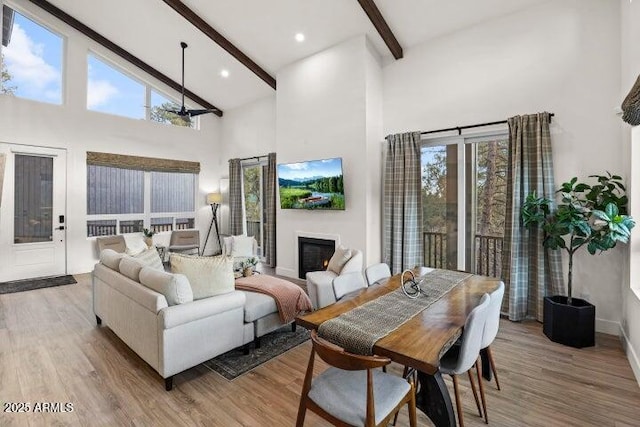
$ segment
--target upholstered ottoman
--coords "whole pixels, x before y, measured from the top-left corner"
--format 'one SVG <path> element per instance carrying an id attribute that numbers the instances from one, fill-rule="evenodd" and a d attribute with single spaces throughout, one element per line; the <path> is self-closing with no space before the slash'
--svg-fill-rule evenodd
<path id="1" fill-rule="evenodd" d="M 246 299 L 244 310 L 244 320 L 246 324 L 253 323 L 254 343 L 256 348 L 260 348 L 260 337 L 268 333 L 276 330 L 288 324 L 292 324 L 292 330 L 295 331 L 295 316 L 300 312 L 312 310 L 311 302 L 308 297 L 300 287 L 288 281 L 268 275 L 255 274 L 249 277 L 243 277 L 236 279 L 236 289 L 245 293 Z"/>

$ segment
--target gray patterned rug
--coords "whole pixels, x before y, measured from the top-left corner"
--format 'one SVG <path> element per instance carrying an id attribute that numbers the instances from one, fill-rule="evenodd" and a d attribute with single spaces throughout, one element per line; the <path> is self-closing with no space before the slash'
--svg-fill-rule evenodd
<path id="1" fill-rule="evenodd" d="M 218 373 L 227 379 L 232 380 L 266 362 L 271 359 L 308 340 L 311 337 L 309 331 L 299 326 L 295 332 L 291 332 L 291 327 L 287 326 L 261 337 L 261 347 L 255 350 L 252 343 L 248 344 L 250 348 L 249 354 L 245 355 L 242 347 L 230 351 L 203 363 L 203 365 L 209 369 Z"/>
<path id="2" fill-rule="evenodd" d="M 4 294 L 20 292 L 50 287 L 73 284 L 77 283 L 73 276 L 69 275 L 61 276 L 46 278 L 18 280 L 19 281 L 0 282 L 0 294 Z"/>

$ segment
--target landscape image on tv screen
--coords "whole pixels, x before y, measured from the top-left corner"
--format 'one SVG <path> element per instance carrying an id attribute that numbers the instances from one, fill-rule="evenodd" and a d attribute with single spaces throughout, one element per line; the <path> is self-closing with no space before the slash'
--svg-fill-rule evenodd
<path id="1" fill-rule="evenodd" d="M 281 209 L 321 209 L 344 210 L 345 206 L 342 165 L 342 158 L 328 159 L 278 165 L 278 178 Z"/>

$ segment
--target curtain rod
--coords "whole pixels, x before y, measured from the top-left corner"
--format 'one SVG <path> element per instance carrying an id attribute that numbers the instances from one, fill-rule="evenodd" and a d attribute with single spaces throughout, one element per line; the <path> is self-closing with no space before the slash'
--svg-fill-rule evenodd
<path id="1" fill-rule="evenodd" d="M 258 161 L 263 158 L 268 158 L 268 155 L 258 155 L 260 156 L 255 156 L 243 158 L 238 159 L 241 161 L 250 160 L 256 160 Z"/>
<path id="2" fill-rule="evenodd" d="M 437 133 L 451 131 L 458 131 L 458 135 L 462 135 L 462 130 L 473 128 L 489 126 L 493 125 L 506 124 L 508 120 L 500 120 L 502 121 L 497 121 L 477 124 L 454 127 L 428 131 L 421 132 L 421 135 Z M 550 118 L 554 117 L 555 113 L 550 113 Z"/>

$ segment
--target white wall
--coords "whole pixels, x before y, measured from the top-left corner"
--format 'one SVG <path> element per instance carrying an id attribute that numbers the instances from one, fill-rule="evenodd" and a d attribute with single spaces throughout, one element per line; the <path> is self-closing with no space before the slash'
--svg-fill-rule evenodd
<path id="1" fill-rule="evenodd" d="M 185 129 L 142 120 L 136 120 L 87 111 L 86 100 L 87 53 L 90 48 L 107 56 L 112 56 L 77 32 L 59 23 L 53 26 L 65 36 L 67 41 L 64 69 L 65 104 L 61 106 L 52 105 L 0 95 L 0 142 L 62 148 L 67 149 L 67 256 L 68 274 L 86 273 L 91 270 L 96 259 L 94 240 L 86 237 L 86 151 L 95 151 L 194 161 L 201 162 L 196 222 L 203 240 L 210 221 L 210 209 L 205 203 L 205 194 L 218 188 L 219 176 L 218 159 L 215 153 L 220 152 L 219 133 L 219 119 L 213 115 L 201 116 L 201 130 Z M 130 72 L 152 83 L 156 84 L 131 67 Z M 158 82 L 157 87 L 173 93 Z M 8 176 L 4 185 L 13 184 Z M 115 58 L 116 63 L 127 65 Z M 0 230 L 1 234 L 12 230 Z"/>
<path id="2" fill-rule="evenodd" d="M 624 270 L 627 274 L 621 288 L 623 302 L 621 327 L 623 343 L 626 349 L 629 361 L 640 384 L 640 225 L 636 225 L 636 229 L 633 231 Z M 627 0 L 621 0 L 621 39 L 622 55 L 621 84 L 620 99 L 624 99 L 640 73 L 640 47 L 637 42 L 640 38 L 640 3 Z M 640 194 L 638 190 L 640 186 L 640 126 L 632 127 L 623 123 L 622 127 L 626 172 L 630 178 L 629 187 L 631 215 L 640 223 Z"/>
<path id="3" fill-rule="evenodd" d="M 376 189 L 368 186 L 367 181 L 371 167 L 379 168 L 379 155 L 374 153 L 380 149 L 375 143 L 377 129 L 372 125 L 368 128 L 368 113 L 376 115 L 375 106 L 367 105 L 368 93 L 375 100 L 376 92 L 380 93 L 379 86 L 376 82 L 375 61 L 370 59 L 371 54 L 364 35 L 347 41 L 286 67 L 277 73 L 278 89 L 276 96 L 277 113 L 276 122 L 276 144 L 279 164 L 332 157 L 342 157 L 343 163 L 345 198 L 345 211 L 335 211 L 277 210 L 277 223 L 278 273 L 290 276 L 297 277 L 296 252 L 296 231 L 339 235 L 341 244 L 368 252 L 368 240 L 370 235 L 380 234 L 379 228 L 371 231 L 367 224 L 367 209 L 372 208 L 376 213 L 380 209 L 373 200 Z M 370 255 L 365 252 L 365 260 L 370 259 Z M 377 164 L 368 163 L 372 158 Z M 372 176 L 373 182 L 380 179 Z M 372 80 L 368 89 L 367 81 Z"/>
<path id="4" fill-rule="evenodd" d="M 623 174 L 624 165 L 619 118 L 614 115 L 614 107 L 620 104 L 619 93 L 620 81 L 619 2 L 598 0 L 557 0 L 536 5 L 523 11 L 471 27 L 406 50 L 404 59 L 390 64 L 383 69 L 384 85 L 384 121 L 385 133 L 435 129 L 505 119 L 513 115 L 549 111 L 555 113 L 551 127 L 553 143 L 556 185 L 575 176 L 585 178 L 589 175 L 609 171 Z M 617 333 L 620 319 L 623 250 L 617 249 L 594 258 L 585 253 L 577 255 L 574 266 L 575 295 L 586 297 L 597 306 L 598 330 Z"/>

